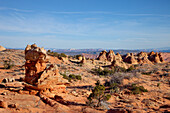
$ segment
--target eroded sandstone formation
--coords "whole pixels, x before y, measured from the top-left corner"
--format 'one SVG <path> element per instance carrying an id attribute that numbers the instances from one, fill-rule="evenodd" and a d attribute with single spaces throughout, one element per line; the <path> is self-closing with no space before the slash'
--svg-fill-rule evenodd
<path id="1" fill-rule="evenodd" d="M 133 64 L 148 64 L 159 63 L 164 62 L 164 60 L 162 56 L 161 57 L 161 53 L 154 53 L 153 51 L 149 53 L 143 52 L 141 52 L 136 55 L 135 55 L 132 53 L 127 53 L 126 55 L 122 56 L 118 53 L 115 55 L 113 51 L 111 50 L 110 49 L 108 53 L 105 49 L 104 51 L 103 51 L 100 53 L 98 58 L 96 59 L 103 61 L 108 61 L 112 62 L 111 66 L 118 66 L 126 68 L 129 67 L 126 65 Z"/>
<path id="2" fill-rule="evenodd" d="M 115 58 L 115 54 L 114 54 L 113 50 L 109 50 L 109 51 L 106 56 L 108 61 L 112 62 Z"/>
<path id="3" fill-rule="evenodd" d="M 107 55 L 107 51 L 105 50 L 101 52 L 100 51 L 99 57 L 97 59 L 102 61 L 106 61 L 107 60 L 106 53 Z"/>
<path id="4" fill-rule="evenodd" d="M 66 88 L 62 85 L 68 83 L 66 79 L 63 79 L 63 78 L 59 73 L 58 67 L 56 65 L 52 64 L 51 64 L 48 66 L 46 66 L 49 59 L 46 50 L 43 48 L 38 47 L 34 44 L 32 45 L 27 45 L 27 47 L 25 49 L 25 60 L 26 58 L 25 67 L 26 72 L 25 75 L 25 82 L 29 84 L 27 85 L 26 86 L 27 89 L 28 87 L 36 90 L 50 90 L 50 91 L 54 90 Z M 59 87 L 60 84 L 63 87 Z"/>
<path id="5" fill-rule="evenodd" d="M 85 56 L 83 56 L 81 61 L 79 62 L 82 63 L 84 63 L 82 64 L 86 63 L 86 59 Z"/>

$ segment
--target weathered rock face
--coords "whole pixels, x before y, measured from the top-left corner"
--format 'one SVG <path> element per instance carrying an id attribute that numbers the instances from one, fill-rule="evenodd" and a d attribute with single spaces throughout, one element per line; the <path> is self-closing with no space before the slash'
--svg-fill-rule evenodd
<path id="1" fill-rule="evenodd" d="M 127 53 L 123 60 L 125 62 L 131 64 L 138 64 L 138 63 L 133 54 L 134 53 Z"/>
<path id="2" fill-rule="evenodd" d="M 39 48 L 35 44 L 31 45 L 27 45 L 26 49 L 25 50 L 25 60 L 26 58 L 25 68 L 26 72 L 25 81 L 26 82 L 32 85 L 32 86 L 27 85 L 26 87 L 29 88 L 27 87 L 37 90 L 43 90 L 47 89 L 52 90 L 56 89 L 57 90 L 56 88 L 58 88 L 57 85 L 60 85 L 68 83 L 67 80 L 63 79 L 63 78 L 59 73 L 58 67 L 57 66 L 52 64 L 48 66 L 46 66 L 46 64 L 48 61 L 49 60 L 45 49 L 43 48 Z"/>
<path id="3" fill-rule="evenodd" d="M 115 54 L 114 54 L 113 50 L 109 50 L 109 51 L 106 56 L 108 61 L 112 62 L 115 58 Z"/>
<path id="4" fill-rule="evenodd" d="M 161 53 L 158 54 L 161 62 L 164 62 L 164 60 Z"/>
<path id="5" fill-rule="evenodd" d="M 78 59 L 79 60 L 81 61 L 83 57 L 81 56 L 79 56 Z"/>
<path id="6" fill-rule="evenodd" d="M 111 66 L 115 67 L 116 66 L 117 66 L 127 69 L 128 67 L 125 62 L 118 60 L 113 60 Z"/>
<path id="7" fill-rule="evenodd" d="M 114 60 L 123 61 L 122 56 L 118 53 L 117 52 Z"/>
<path id="8" fill-rule="evenodd" d="M 128 68 L 128 67 L 125 62 L 123 62 L 122 56 L 118 53 L 116 53 L 114 60 L 112 62 L 111 66 L 115 67 L 116 66 L 122 67 L 126 69 Z"/>
<path id="9" fill-rule="evenodd" d="M 86 63 L 86 59 L 85 56 L 83 56 L 81 62 L 79 63 L 84 63 L 82 64 Z"/>
<path id="10" fill-rule="evenodd" d="M 158 55 L 157 51 L 155 54 L 153 51 L 148 54 L 148 58 L 151 62 L 156 63 L 160 63 L 164 61 L 160 53 Z"/>
<path id="11" fill-rule="evenodd" d="M 2 46 L 0 46 L 0 51 L 6 50 L 7 49 Z"/>
<path id="12" fill-rule="evenodd" d="M 107 60 L 106 53 L 107 55 L 107 51 L 105 50 L 100 53 L 98 58 L 97 59 L 102 61 L 106 61 Z"/>
<path id="13" fill-rule="evenodd" d="M 61 60 L 64 62 L 68 62 L 68 60 L 69 62 L 68 57 L 61 57 Z"/>

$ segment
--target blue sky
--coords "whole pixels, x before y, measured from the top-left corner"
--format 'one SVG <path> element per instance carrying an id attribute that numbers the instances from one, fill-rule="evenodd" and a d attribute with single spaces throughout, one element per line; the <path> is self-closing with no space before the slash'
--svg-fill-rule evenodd
<path id="1" fill-rule="evenodd" d="M 169 47 L 170 43 L 170 0 L 0 0 L 0 45 L 11 48 L 24 48 L 28 44 L 36 43 L 39 46 L 47 48 L 94 48 L 117 49 L 143 49 L 152 48 Z"/>

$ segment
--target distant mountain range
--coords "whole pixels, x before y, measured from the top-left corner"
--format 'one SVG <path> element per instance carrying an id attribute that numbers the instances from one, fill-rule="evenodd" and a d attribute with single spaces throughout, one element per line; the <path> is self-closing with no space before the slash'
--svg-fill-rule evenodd
<path id="1" fill-rule="evenodd" d="M 68 55 L 75 55 L 84 53 L 89 54 L 99 54 L 100 52 L 104 50 L 108 51 L 111 49 L 100 49 L 102 48 L 96 49 L 52 49 L 48 48 L 49 50 L 60 53 L 64 53 Z M 116 50 L 112 49 L 116 54 L 117 52 L 121 54 L 132 53 L 136 53 L 141 51 L 148 52 L 154 51 L 155 52 L 170 52 L 170 47 L 166 47 L 162 48 L 150 49 L 139 49 L 133 50 L 119 49 L 114 49 Z"/>
<path id="2" fill-rule="evenodd" d="M 64 53 L 68 55 L 75 55 L 84 53 L 87 54 L 94 54 L 98 55 L 100 52 L 104 50 L 108 51 L 111 49 L 104 49 L 100 48 L 96 49 L 62 49 L 50 48 L 46 48 L 44 49 L 49 50 L 60 53 Z M 132 53 L 136 53 L 141 51 L 148 52 L 154 51 L 155 52 L 168 52 L 169 54 L 170 50 L 170 47 L 162 47 L 164 48 L 160 48 L 144 49 L 129 50 L 123 49 L 112 49 L 116 54 L 117 52 L 121 54 Z M 22 48 L 6 48 L 9 49 L 20 49 L 25 50 Z"/>

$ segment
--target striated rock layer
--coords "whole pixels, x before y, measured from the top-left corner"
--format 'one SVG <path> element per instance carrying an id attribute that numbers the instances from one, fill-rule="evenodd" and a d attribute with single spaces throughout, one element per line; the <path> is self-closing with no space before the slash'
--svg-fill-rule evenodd
<path id="1" fill-rule="evenodd" d="M 63 78 L 59 73 L 58 67 L 56 65 L 52 64 L 51 64 L 48 66 L 46 66 L 48 61 L 49 61 L 49 58 L 45 49 L 43 48 L 38 47 L 35 44 L 31 45 L 27 45 L 27 47 L 25 49 L 25 60 L 26 58 L 25 67 L 26 72 L 25 75 L 25 82 L 29 84 L 26 84 L 26 88 L 28 89 L 41 90 L 46 91 L 44 90 L 49 90 L 51 91 L 61 89 L 65 90 L 65 84 L 69 83 L 68 82 L 65 78 L 64 80 Z"/>

